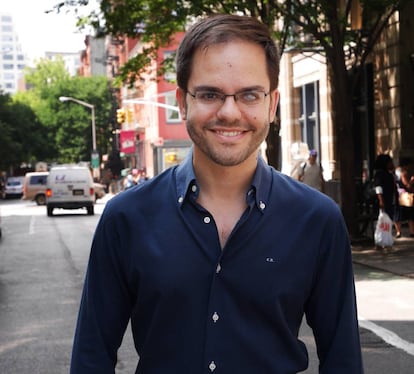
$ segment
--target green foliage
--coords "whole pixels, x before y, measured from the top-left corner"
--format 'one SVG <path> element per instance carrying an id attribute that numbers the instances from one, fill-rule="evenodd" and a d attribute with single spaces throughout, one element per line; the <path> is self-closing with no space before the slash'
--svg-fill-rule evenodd
<path id="1" fill-rule="evenodd" d="M 104 77 L 69 77 L 62 60 L 52 61 L 44 59 L 39 61 L 34 69 L 26 69 L 26 82 L 30 83 L 31 90 L 17 93 L 12 97 L 0 94 L 0 129 L 1 133 L 0 142 L 0 170 L 16 169 L 23 163 L 29 163 L 33 164 L 38 161 L 55 162 L 68 162 L 89 161 L 91 156 L 92 144 L 91 110 L 74 102 L 59 102 L 59 96 L 66 96 L 71 97 L 95 105 L 95 119 L 98 150 L 100 154 L 107 153 L 109 146 L 109 131 L 113 98 L 108 79 Z"/>
<path id="2" fill-rule="evenodd" d="M 389 17 L 405 0 L 360 0 L 363 10 L 364 25 L 362 30 L 355 30 L 351 28 L 349 15 L 355 0 L 342 1 L 320 0 L 290 0 L 282 1 L 276 0 L 254 1 L 250 0 L 226 1 L 198 0 L 194 1 L 180 0 L 101 0 L 99 9 L 95 9 L 88 17 L 79 17 L 79 25 L 92 25 L 99 35 L 109 35 L 120 38 L 127 36 L 140 39 L 145 45 L 144 50 L 121 67 L 117 79 L 118 85 L 122 82 L 131 85 L 146 72 L 152 58 L 156 57 L 158 47 L 167 45 L 174 33 L 184 30 L 186 26 L 198 17 L 214 13 L 234 13 L 254 16 L 269 26 L 280 45 L 281 51 L 290 50 L 304 50 L 326 54 L 329 63 L 339 49 L 348 46 L 348 56 L 357 65 L 361 65 L 366 59 Z M 77 11 L 88 1 L 83 0 L 68 0 L 57 3 L 56 9 L 71 9 Z"/>
<path id="3" fill-rule="evenodd" d="M 5 170 L 10 168 L 15 169 L 23 162 L 31 159 L 44 149 L 42 142 L 42 133 L 38 131 L 38 122 L 36 116 L 31 107 L 23 103 L 15 101 L 8 95 L 0 95 L 0 114 L 1 119 L 0 126 L 0 169 Z"/>
<path id="4" fill-rule="evenodd" d="M 88 78 L 76 77 L 66 82 L 55 85 L 53 108 L 55 115 L 55 122 L 52 126 L 55 137 L 56 144 L 59 151 L 58 159 L 62 162 L 76 162 L 84 160 L 90 160 L 90 156 L 92 149 L 91 109 L 71 101 L 61 102 L 57 101 L 60 96 L 65 96 L 74 98 L 95 106 L 95 116 L 98 151 L 106 153 L 108 148 L 108 136 L 111 118 L 111 109 L 112 97 L 108 80 L 104 77 L 96 77 Z"/>
<path id="5" fill-rule="evenodd" d="M 64 61 L 62 57 L 58 56 L 56 60 L 53 61 L 45 58 L 38 61 L 35 69 L 27 67 L 25 70 L 25 76 L 26 82 L 33 90 L 43 91 L 46 87 L 51 86 L 55 83 L 64 80 L 70 79 L 70 75 L 66 69 Z"/>

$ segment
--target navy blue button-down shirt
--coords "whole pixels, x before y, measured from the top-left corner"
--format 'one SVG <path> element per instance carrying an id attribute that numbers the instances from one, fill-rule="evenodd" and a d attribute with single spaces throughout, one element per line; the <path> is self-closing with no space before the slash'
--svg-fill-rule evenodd
<path id="1" fill-rule="evenodd" d="M 330 198 L 274 170 L 259 157 L 257 169 L 251 187 L 246 196 L 248 207 L 233 230 L 224 248 L 220 244 L 214 217 L 197 203 L 199 187 L 195 178 L 190 155 L 180 166 L 172 168 L 142 185 L 117 195 L 107 205 L 97 227 L 92 246 L 80 309 L 72 356 L 71 374 L 114 374 L 117 352 L 130 319 L 139 360 L 136 374 L 197 374 L 212 373 L 239 374 L 290 374 L 306 370 L 308 363 L 307 348 L 297 337 L 304 313 L 315 335 L 320 363 L 320 374 L 358 374 L 363 372 L 362 368 L 350 245 L 340 210 Z"/>

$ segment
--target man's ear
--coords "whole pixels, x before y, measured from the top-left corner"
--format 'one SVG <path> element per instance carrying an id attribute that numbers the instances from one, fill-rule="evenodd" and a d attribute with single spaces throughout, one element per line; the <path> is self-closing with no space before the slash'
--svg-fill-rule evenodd
<path id="1" fill-rule="evenodd" d="M 184 90 L 178 87 L 176 90 L 176 98 L 180 112 L 181 118 L 184 120 L 186 120 L 187 105 L 186 104 L 186 94 Z"/>
<path id="2" fill-rule="evenodd" d="M 269 123 L 272 123 L 275 119 L 277 108 L 279 101 L 279 92 L 278 90 L 274 90 L 274 91 L 270 93 L 270 97 L 269 116 Z"/>

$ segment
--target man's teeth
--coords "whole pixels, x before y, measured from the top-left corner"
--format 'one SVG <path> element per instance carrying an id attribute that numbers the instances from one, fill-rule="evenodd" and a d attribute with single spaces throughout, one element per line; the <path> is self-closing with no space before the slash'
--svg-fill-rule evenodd
<path id="1" fill-rule="evenodd" d="M 241 134 L 243 132 L 239 131 L 217 131 L 218 134 L 223 136 L 230 137 L 237 136 Z"/>

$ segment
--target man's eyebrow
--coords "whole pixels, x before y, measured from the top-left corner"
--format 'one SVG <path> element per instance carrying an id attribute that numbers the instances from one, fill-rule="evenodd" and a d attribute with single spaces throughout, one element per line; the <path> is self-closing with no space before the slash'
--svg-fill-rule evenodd
<path id="1" fill-rule="evenodd" d="M 197 92 L 202 91 L 225 93 L 224 90 L 214 86 L 202 85 L 200 86 L 195 86 L 193 90 Z M 258 85 L 253 85 L 255 86 L 250 86 L 244 87 L 236 91 L 235 93 L 250 91 L 265 91 L 265 87 Z"/>

